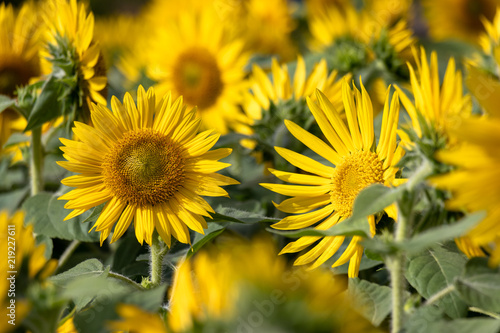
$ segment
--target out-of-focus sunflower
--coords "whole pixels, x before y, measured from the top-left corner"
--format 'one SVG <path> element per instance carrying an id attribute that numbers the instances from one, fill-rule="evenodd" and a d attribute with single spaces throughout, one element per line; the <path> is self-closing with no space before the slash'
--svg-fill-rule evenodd
<path id="1" fill-rule="evenodd" d="M 0 265 L 0 287 L 1 297 L 0 302 L 2 310 L 1 313 L 4 319 L 0 324 L 0 332 L 9 332 L 14 326 L 8 323 L 10 310 L 6 308 L 11 304 L 8 298 L 10 283 L 16 280 L 8 279 L 19 274 L 22 265 L 27 265 L 28 269 L 28 277 L 31 279 L 37 277 L 41 281 L 53 273 L 57 265 L 57 260 L 45 258 L 45 245 L 43 244 L 36 246 L 32 230 L 32 226 L 24 227 L 24 213 L 20 211 L 15 212 L 11 217 L 6 211 L 0 211 L 0 248 L 5 256 Z M 27 301 L 20 299 L 16 299 L 14 317 L 16 323 L 19 323 L 28 312 L 29 306 Z M 15 293 L 19 294 L 19 290 L 14 287 Z"/>
<path id="2" fill-rule="evenodd" d="M 394 62 L 393 58 L 404 60 L 410 48 L 416 42 L 407 26 L 407 22 L 403 19 L 391 27 L 385 22 L 374 17 L 371 12 L 364 10 L 359 11 L 351 5 L 342 7 L 333 6 L 309 19 L 309 25 L 312 37 L 310 43 L 311 49 L 326 52 L 331 58 L 332 66 L 344 72 L 348 72 L 371 61 L 376 56 L 390 57 L 390 61 Z M 383 55 L 376 54 L 378 50 L 382 51 Z"/>
<path id="3" fill-rule="evenodd" d="M 292 10 L 288 0 L 271 0 L 267 1 L 255 0 L 241 0 L 233 18 L 230 20 L 232 26 L 239 30 L 238 34 L 245 40 L 247 48 L 254 53 L 268 55 L 277 55 L 284 61 L 292 60 L 297 55 L 297 49 L 293 42 L 291 34 L 294 29 L 296 24 L 292 17 Z"/>
<path id="4" fill-rule="evenodd" d="M 463 83 L 461 71 L 456 69 L 455 62 L 453 58 L 449 60 L 445 75 L 442 84 L 440 84 L 438 69 L 437 54 L 432 51 L 430 65 L 428 62 L 425 49 L 421 48 L 419 56 L 416 49 L 413 49 L 414 56 L 417 67 L 416 71 L 411 64 L 408 64 L 410 72 L 410 77 L 414 100 L 413 103 L 400 87 L 396 86 L 396 90 L 399 92 L 401 101 L 411 119 L 411 124 L 417 135 L 422 138 L 422 128 L 419 119 L 421 116 L 428 126 L 433 128 L 439 133 L 446 136 L 449 141 L 453 142 L 449 132 L 450 129 L 460 117 L 467 117 L 472 111 L 471 97 L 463 92 Z"/>
<path id="5" fill-rule="evenodd" d="M 496 204 L 500 198 L 500 186 L 496 180 L 498 175 L 498 163 L 500 163 L 500 152 L 499 148 L 500 138 L 498 134 L 500 130 L 500 111 L 499 107 L 500 82 L 490 74 L 469 64 L 466 83 L 469 90 L 483 108 L 484 115 L 478 116 L 467 114 L 459 118 L 454 127 L 450 128 L 450 132 L 456 137 L 459 144 L 438 152 L 437 157 L 440 161 L 458 167 L 450 173 L 433 178 L 432 181 L 437 187 L 451 191 L 452 197 L 447 203 L 448 208 L 456 210 L 464 210 L 468 212 L 486 211 L 487 215 L 484 219 L 464 236 L 456 240 L 458 247 L 469 257 L 484 255 L 483 249 L 493 251 L 489 261 L 493 265 L 500 265 L 500 231 L 498 222 L 500 218 L 500 210 Z"/>
<path id="6" fill-rule="evenodd" d="M 82 3 L 78 4 L 76 0 L 49 0 L 45 3 L 44 14 L 44 18 L 45 22 L 48 27 L 48 32 L 47 36 L 48 42 L 56 47 L 60 47 L 59 42 L 62 38 L 66 43 L 70 51 L 74 50 L 76 54 L 76 69 L 78 80 L 79 93 L 82 103 L 86 103 L 87 98 L 94 102 L 106 105 L 106 98 L 107 92 L 106 87 L 107 83 L 106 70 L 103 57 L 100 51 L 100 46 L 94 39 L 94 16 L 91 11 L 88 15 L 85 5 Z M 46 68 L 44 72 L 52 72 L 50 61 L 43 64 Z M 45 57 L 52 58 L 48 53 Z"/>
<path id="7" fill-rule="evenodd" d="M 201 196 L 227 196 L 227 192 L 219 186 L 237 184 L 234 179 L 215 173 L 230 165 L 217 161 L 231 154 L 231 149 L 218 149 L 210 151 L 220 135 L 212 135 L 213 129 L 198 133 L 200 122 L 195 109 L 188 111 L 184 105 L 182 97 L 174 100 L 170 94 L 158 99 L 152 87 L 147 92 L 140 86 L 137 92 L 137 106 L 128 92 L 122 105 L 114 96 L 111 104 L 113 113 L 103 105 L 91 105 L 92 127 L 80 122 L 75 122 L 74 132 L 82 142 L 62 139 L 64 156 L 68 160 L 57 163 L 63 167 L 78 174 L 61 180 L 63 184 L 77 188 L 58 198 L 67 201 L 65 208 L 74 209 L 65 219 L 74 217 L 99 204 L 106 203 L 93 228 L 101 232 L 101 244 L 114 229 L 112 243 L 122 236 L 133 220 L 137 239 L 142 244 L 144 240 L 151 245 L 154 229 L 170 247 L 171 235 L 183 243 L 190 243 L 189 228 L 201 233 L 207 226 L 203 216 L 210 216 L 208 212 L 214 212 L 210 206 Z"/>
<path id="8" fill-rule="evenodd" d="M 353 332 L 370 332 L 376 330 L 353 309 L 348 299 L 341 292 L 347 287 L 341 278 L 333 276 L 330 271 L 317 270 L 309 273 L 302 269 L 292 269 L 287 267 L 285 258 L 278 258 L 274 244 L 267 239 L 254 239 L 250 242 L 232 240 L 215 248 L 201 252 L 194 257 L 181 263 L 177 270 L 170 295 L 169 312 L 167 319 L 170 328 L 175 332 L 185 332 L 199 325 L 211 325 L 223 331 L 235 332 L 243 330 L 242 325 L 252 325 L 244 319 L 249 318 L 250 313 L 254 313 L 256 304 L 263 306 L 267 311 L 259 330 L 269 332 L 292 331 L 333 332 L 341 330 Z"/>
<path id="9" fill-rule="evenodd" d="M 102 18 L 98 18 L 95 23 L 95 30 L 94 34 L 95 38 L 99 43 L 106 64 L 110 67 L 114 64 L 117 63 L 123 53 L 131 51 L 132 47 L 139 39 L 141 30 L 144 26 L 142 20 L 136 16 L 122 14 L 117 16 Z"/>
<path id="10" fill-rule="evenodd" d="M 249 58 L 243 51 L 244 44 L 242 40 L 233 40 L 228 38 L 227 32 L 214 11 L 210 9 L 196 12 L 183 12 L 177 17 L 167 22 L 149 42 L 146 52 L 147 64 L 146 70 L 149 77 L 157 82 L 156 89 L 161 95 L 171 90 L 174 96 L 183 96 L 186 103 L 189 107 L 197 107 L 204 128 L 212 128 L 223 134 L 232 129 L 237 131 L 241 124 L 247 123 L 247 118 L 239 108 L 246 85 L 244 79 L 245 74 L 244 68 Z"/>
<path id="11" fill-rule="evenodd" d="M 342 8 L 342 7 L 351 5 L 352 2 L 349 0 L 305 0 L 304 3 L 306 10 L 308 16 L 314 16 L 319 14 L 325 11 L 330 7 L 332 7 L 336 6 Z"/>
<path id="12" fill-rule="evenodd" d="M 455 38 L 467 41 L 476 44 L 478 43 L 478 35 L 485 31 L 481 21 L 483 17 L 488 20 L 492 20 L 495 14 L 496 7 L 500 4 L 500 0 L 444 0 L 440 1 L 428 0 L 424 0 L 420 3 L 423 7 L 425 16 L 428 22 L 430 36 L 438 40 L 451 38 Z"/>
<path id="13" fill-rule="evenodd" d="M 498 50 L 495 54 L 495 50 L 497 50 L 500 45 L 500 7 L 497 7 L 496 13 L 494 17 L 491 21 L 485 18 L 482 18 L 482 22 L 484 26 L 485 32 L 481 33 L 479 37 L 479 43 L 485 53 L 489 55 L 494 55 L 499 63 L 499 57 Z"/>
<path id="14" fill-rule="evenodd" d="M 375 144 L 372 103 L 363 85 L 361 92 L 351 88 L 345 80 L 342 86 L 342 95 L 347 121 L 347 125 L 331 102 L 319 90 L 317 94 L 319 106 L 308 98 L 308 105 L 329 144 L 304 130 L 296 124 L 290 121 L 285 122 L 288 129 L 295 137 L 316 153 L 332 163 L 335 167 L 324 165 L 310 158 L 287 149 L 275 147 L 276 150 L 286 161 L 308 173 L 292 173 L 275 170 L 270 170 L 279 180 L 300 185 L 276 184 L 261 184 L 262 186 L 280 194 L 294 197 L 275 205 L 279 210 L 296 215 L 286 217 L 271 227 L 283 230 L 296 230 L 312 226 L 320 230 L 325 230 L 351 216 L 354 200 L 360 191 L 371 184 L 380 183 L 390 186 L 397 186 L 405 180 L 395 178 L 398 169 L 396 165 L 404 154 L 404 150 L 396 144 L 396 133 L 399 111 L 399 100 L 396 92 L 389 102 L 389 90 L 387 90 L 380 138 L 377 146 Z M 280 253 L 289 253 L 298 252 L 311 247 L 295 261 L 295 265 L 312 264 L 311 268 L 318 267 L 334 255 L 345 240 L 345 236 L 319 237 L 305 236 L 287 245 Z M 344 252 L 332 266 L 336 267 L 350 261 L 348 272 L 350 277 L 357 277 L 364 248 L 359 244 L 362 238 L 355 235 Z M 372 235 L 376 233 L 375 218 L 372 214 L 368 219 Z M 384 210 L 391 217 L 396 219 L 396 208 L 392 205 Z"/>
<path id="15" fill-rule="evenodd" d="M 18 13 L 15 13 L 11 5 L 0 4 L 0 94 L 13 97 L 17 87 L 26 85 L 32 80 L 40 76 L 40 60 L 39 51 L 41 46 L 43 29 L 39 18 L 36 13 L 36 6 L 31 2 L 26 2 L 20 9 Z M 23 130 L 26 126 L 26 120 L 18 114 L 13 109 L 7 109 L 0 113 L 0 155 L 6 153 L 13 153 L 12 149 L 3 150 L 3 147 L 12 133 L 19 132 Z M 20 150 L 15 158 L 16 160 L 20 159 Z"/>
<path id="16" fill-rule="evenodd" d="M 107 326 L 114 332 L 122 332 L 124 331 L 129 332 L 152 333 L 165 333 L 169 332 L 166 328 L 165 324 L 159 314 L 147 312 L 137 306 L 128 304 L 120 304 L 117 308 L 117 312 L 122 319 L 123 320 L 109 322 Z"/>
<path id="17" fill-rule="evenodd" d="M 398 0 L 386 1 L 368 0 L 364 0 L 365 7 L 368 12 L 379 21 L 386 22 L 389 26 L 401 19 L 408 20 L 408 16 L 412 2 L 412 0 Z"/>

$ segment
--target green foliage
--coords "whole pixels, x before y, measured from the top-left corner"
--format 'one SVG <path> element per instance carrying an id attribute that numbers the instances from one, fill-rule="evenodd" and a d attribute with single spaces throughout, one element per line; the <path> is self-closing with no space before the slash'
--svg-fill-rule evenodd
<path id="1" fill-rule="evenodd" d="M 353 299 L 356 307 L 366 319 L 370 320 L 375 326 L 379 326 L 382 322 L 389 314 L 391 310 L 391 289 L 386 286 L 382 286 L 378 284 L 369 282 L 365 280 L 360 280 L 358 277 L 353 279 L 349 279 L 348 292 L 350 298 Z"/>
<path id="2" fill-rule="evenodd" d="M 84 242 L 94 242 L 99 240 L 99 233 L 95 232 L 89 232 L 92 226 L 90 223 L 82 223 L 89 214 L 85 213 L 67 221 L 63 221 L 66 215 L 72 211 L 64 208 L 65 201 L 57 200 L 58 196 L 47 193 L 42 193 L 29 198 L 23 203 L 23 208 L 26 213 L 25 221 L 33 225 L 35 233 L 54 238 L 59 238 L 67 240 L 78 240 Z"/>
<path id="3" fill-rule="evenodd" d="M 422 297 L 429 299 L 435 294 L 453 285 L 454 279 L 460 275 L 465 265 L 466 259 L 464 255 L 449 250 L 438 246 L 416 254 L 410 255 L 408 259 L 408 265 L 406 273 L 406 277 L 411 286 L 415 288 Z M 457 293 L 453 291 L 440 298 L 435 304 L 449 316 L 453 318 L 458 318 L 462 317 L 466 314 L 467 306 Z"/>
<path id="4" fill-rule="evenodd" d="M 472 306 L 491 312 L 500 312 L 500 268 L 488 268 L 487 259 L 485 258 L 473 258 L 466 263 L 464 273 L 457 277 L 455 283 L 456 289 L 460 295 L 460 297 Z"/>

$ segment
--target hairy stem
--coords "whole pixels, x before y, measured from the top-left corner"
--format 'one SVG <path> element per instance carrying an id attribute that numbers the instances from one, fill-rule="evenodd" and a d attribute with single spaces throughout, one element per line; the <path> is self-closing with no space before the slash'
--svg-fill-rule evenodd
<path id="1" fill-rule="evenodd" d="M 76 249 L 80 244 L 80 241 L 76 240 L 73 240 L 68 246 L 59 258 L 58 263 L 57 269 L 59 270 L 67 261 L 71 255 Z"/>
<path id="2" fill-rule="evenodd" d="M 41 126 L 37 128 L 32 130 L 31 147 L 31 158 L 30 162 L 31 178 L 31 195 L 33 196 L 39 193 L 43 190 L 43 149 L 41 140 L 42 132 Z"/>
<path id="3" fill-rule="evenodd" d="M 150 287 L 155 287 L 161 284 L 162 280 L 163 259 L 168 250 L 166 250 L 167 246 L 160 239 L 156 231 L 155 231 L 153 235 L 152 243 L 150 247 L 150 264 L 151 268 L 150 275 Z"/>

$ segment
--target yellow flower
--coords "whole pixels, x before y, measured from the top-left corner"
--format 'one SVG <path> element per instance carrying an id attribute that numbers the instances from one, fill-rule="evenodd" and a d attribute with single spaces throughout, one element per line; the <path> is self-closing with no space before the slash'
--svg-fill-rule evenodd
<path id="1" fill-rule="evenodd" d="M 403 180 L 394 178 L 398 170 L 396 165 L 404 153 L 403 149 L 396 144 L 396 133 L 399 111 L 399 100 L 396 92 L 389 105 L 389 90 L 387 90 L 380 138 L 377 146 L 374 138 L 372 103 L 363 85 L 360 91 L 351 88 L 345 80 L 342 86 L 342 95 L 347 121 L 347 125 L 334 106 L 321 92 L 317 92 L 319 106 L 308 98 L 308 105 L 329 144 L 309 133 L 291 121 L 285 121 L 285 125 L 294 136 L 312 150 L 336 166 L 334 167 L 322 164 L 310 158 L 287 149 L 276 147 L 276 151 L 286 160 L 306 173 L 291 173 L 274 170 L 269 170 L 280 180 L 300 185 L 274 184 L 261 184 L 262 186 L 280 194 L 294 197 L 275 205 L 279 210 L 297 215 L 287 216 L 272 227 L 283 230 L 297 230 L 315 225 L 316 229 L 325 230 L 342 221 L 351 215 L 355 198 L 362 189 L 374 183 L 381 183 L 387 186 L 398 186 Z M 312 247 L 295 261 L 295 265 L 312 264 L 311 269 L 322 264 L 336 253 L 344 241 L 345 236 L 321 237 L 306 236 L 288 244 L 280 253 L 293 253 Z M 336 267 L 349 261 L 349 277 L 357 277 L 363 248 L 360 244 L 361 237 L 354 236 L 346 250 L 332 266 Z M 390 217 L 396 219 L 396 211 L 394 205 L 384 209 Z M 372 235 L 375 234 L 375 217 L 370 215 L 368 219 Z"/>
<path id="2" fill-rule="evenodd" d="M 492 21 L 496 7 L 500 4 L 500 0 L 443 0 L 439 1 L 429 0 L 422 0 L 422 6 L 428 22 L 430 35 L 437 40 L 441 40 L 451 38 L 458 38 L 476 44 L 480 33 L 485 30 L 480 19 L 485 18 Z"/>
<path id="3" fill-rule="evenodd" d="M 134 305 L 126 304 L 119 304 L 116 311 L 123 320 L 109 322 L 107 326 L 115 332 L 120 332 L 124 331 L 129 332 L 152 333 L 166 333 L 168 332 L 162 319 L 159 314 L 149 313 Z"/>
<path id="4" fill-rule="evenodd" d="M 15 322 L 20 323 L 24 316 L 28 313 L 29 307 L 28 303 L 24 300 L 19 298 L 20 290 L 13 291 L 17 296 L 9 296 L 10 292 L 10 282 L 9 278 L 13 275 L 15 276 L 20 273 L 22 264 L 27 264 L 29 278 L 37 278 L 43 280 L 54 272 L 57 266 L 57 260 L 53 259 L 47 260 L 44 255 L 45 251 L 45 245 L 43 244 L 36 246 L 32 230 L 32 226 L 24 227 L 24 213 L 21 211 L 17 211 L 10 217 L 6 211 L 0 211 L 0 249 L 4 255 L 4 259 L 0 264 L 0 304 L 4 320 L 0 324 L 0 332 L 9 332 L 13 326 L 6 321 L 13 318 L 6 316 L 11 312 L 7 308 L 11 303 L 10 299 L 15 299 Z"/>
<path id="5" fill-rule="evenodd" d="M 493 55 L 495 48 L 499 47 L 500 41 L 500 8 L 497 7 L 495 16 L 491 21 L 483 17 L 482 22 L 484 26 L 485 32 L 481 33 L 479 37 L 479 43 L 483 50 L 486 54 Z"/>
<path id="6" fill-rule="evenodd" d="M 409 48 L 414 42 L 411 31 L 407 30 L 407 23 L 403 20 L 398 22 L 394 27 L 390 28 L 386 22 L 382 21 L 371 12 L 366 10 L 358 11 L 352 6 L 347 6 L 341 7 L 334 6 L 329 7 L 324 11 L 315 16 L 311 17 L 309 23 L 312 36 L 311 44 L 311 48 L 315 50 L 322 50 L 341 40 L 349 40 L 367 45 L 373 39 L 379 38 L 383 29 L 388 29 L 388 42 L 398 54 Z"/>
<path id="7" fill-rule="evenodd" d="M 43 31 L 41 23 L 36 14 L 37 7 L 31 2 L 27 2 L 20 8 L 19 12 L 15 13 L 11 5 L 0 4 L 0 94 L 13 97 L 16 87 L 25 85 L 29 83 L 40 75 L 40 62 L 39 51 L 42 40 L 41 35 Z M 26 120 L 18 114 L 13 109 L 8 109 L 0 113 L 0 155 L 14 152 L 13 149 L 3 149 L 3 147 L 12 133 L 19 132 L 23 130 L 26 126 Z M 20 152 L 18 149 L 15 160 L 20 160 Z"/>
<path id="8" fill-rule="evenodd" d="M 246 95 L 245 110 L 251 121 L 262 119 L 262 110 L 269 110 L 271 103 L 278 105 L 290 100 L 303 101 L 308 97 L 315 99 L 314 94 L 316 89 L 321 90 L 327 97 L 336 102 L 335 107 L 339 110 L 343 110 L 343 105 L 341 101 L 341 81 L 336 81 L 338 72 L 333 70 L 329 75 L 326 61 L 322 60 L 314 66 L 309 75 L 306 75 L 306 67 L 303 59 L 300 55 L 297 60 L 297 63 L 293 80 L 290 77 L 287 65 L 285 64 L 280 67 L 275 58 L 272 62 L 272 81 L 258 65 L 253 64 L 253 72 L 250 81 L 250 85 L 251 91 Z M 344 77 L 350 80 L 350 73 Z"/>
<path id="9" fill-rule="evenodd" d="M 157 82 L 155 88 L 160 95 L 172 90 L 173 97 L 182 96 L 189 107 L 197 107 L 204 129 L 212 128 L 223 135 L 232 129 L 237 131 L 240 125 L 248 121 L 239 108 L 246 85 L 244 79 L 245 74 L 244 69 L 249 57 L 243 50 L 244 44 L 242 40 L 236 40 L 228 38 L 228 32 L 212 8 L 201 10 L 180 12 L 177 16 L 160 25 L 145 44 L 139 44 L 143 49 L 136 49 L 130 57 L 137 57 L 141 60 L 134 67 L 140 67 L 142 62 L 146 62 L 146 72 L 149 77 Z M 133 60 L 128 57 L 129 67 L 133 67 Z"/>
<path id="10" fill-rule="evenodd" d="M 469 241 L 460 248 L 470 256 L 476 256 L 481 254 L 479 247 L 490 248 L 500 235 L 499 221 L 500 217 L 500 210 L 497 203 L 500 198 L 500 185 L 497 180 L 500 175 L 498 168 L 500 161 L 499 143 L 500 119 L 474 117 L 469 119 L 464 119 L 455 132 L 463 142 L 460 147 L 439 152 L 436 157 L 443 162 L 457 167 L 457 169 L 447 174 L 433 178 L 431 182 L 439 188 L 451 191 L 452 197 L 446 204 L 449 209 L 469 212 L 486 211 L 487 215 L 482 221 L 468 232 L 465 241 Z M 492 264 L 496 265 L 500 264 L 499 249 L 498 244 L 494 247 L 496 254 L 490 258 Z"/>
<path id="11" fill-rule="evenodd" d="M 239 34 L 246 42 L 247 48 L 253 52 L 259 54 L 279 55 L 282 60 L 286 61 L 291 60 L 295 57 L 297 50 L 293 42 L 291 34 L 295 28 L 296 24 L 291 16 L 292 10 L 287 0 L 270 0 L 266 1 L 258 0 L 244 0 L 236 8 L 234 16 L 227 24 L 231 24 L 232 28 L 239 30 Z"/>
<path id="12" fill-rule="evenodd" d="M 437 57 L 437 54 L 432 51 L 430 64 L 428 63 L 425 49 L 421 47 L 420 56 L 417 53 L 416 49 L 413 49 L 417 70 L 409 63 L 411 86 L 413 93 L 414 101 L 413 103 L 400 87 L 396 86 L 402 102 L 411 119 L 411 124 L 417 135 L 422 138 L 422 129 L 418 119 L 420 114 L 425 121 L 428 127 L 432 127 L 441 134 L 446 136 L 450 139 L 450 130 L 455 124 L 459 117 L 466 117 L 471 114 L 472 106 L 470 96 L 463 93 L 463 83 L 461 71 L 456 69 L 455 62 L 453 58 L 449 60 L 445 75 L 442 83 L 440 86 Z"/>
<path id="13" fill-rule="evenodd" d="M 216 172 L 230 165 L 217 161 L 231 154 L 231 149 L 220 149 L 209 151 L 220 137 L 209 130 L 198 134 L 200 120 L 196 115 L 196 110 L 187 111 L 182 98 L 174 99 L 169 94 L 159 99 L 151 87 L 147 93 L 141 85 L 137 92 L 137 107 L 130 94 L 125 95 L 123 105 L 116 97 L 112 97 L 112 112 L 103 105 L 91 105 L 92 127 L 80 122 L 75 122 L 74 132 L 82 142 L 62 139 L 64 156 L 68 160 L 57 163 L 70 171 L 79 174 L 63 179 L 62 184 L 77 188 L 58 198 L 67 201 L 65 208 L 74 210 L 65 219 L 70 219 L 95 206 L 106 203 L 93 228 L 101 232 L 101 243 L 108 237 L 114 226 L 113 242 L 122 236 L 133 220 L 137 239 L 142 244 L 144 240 L 151 245 L 153 232 L 155 228 L 169 246 L 171 235 L 183 243 L 190 243 L 188 227 L 200 233 L 207 227 L 203 216 L 210 216 L 207 212 L 213 212 L 210 206 L 201 196 L 227 196 L 227 192 L 219 186 L 239 183 Z"/>
<path id="14" fill-rule="evenodd" d="M 408 13 L 412 4 L 412 0 L 396 0 L 388 1 L 366 0 L 365 2 L 366 10 L 371 13 L 371 15 L 388 24 L 391 25 L 396 22 L 400 19 L 408 19 Z"/>
<path id="15" fill-rule="evenodd" d="M 84 4 L 78 4 L 76 0 L 48 0 L 45 6 L 45 13 L 44 18 L 49 30 L 47 38 L 49 43 L 56 45 L 58 37 L 66 38 L 70 46 L 74 47 L 78 58 L 78 75 L 79 85 L 83 92 L 83 101 L 88 97 L 94 102 L 106 105 L 106 88 L 107 82 L 106 71 L 101 53 L 99 45 L 94 39 L 94 16 L 91 11 L 88 15 Z M 46 62 L 43 66 L 50 66 Z M 50 57 L 47 53 L 45 56 Z"/>
<path id="16" fill-rule="evenodd" d="M 259 312 L 262 316 L 262 331 L 286 331 L 290 327 L 303 327 L 312 332 L 319 327 L 326 332 L 346 331 L 355 332 L 371 332 L 374 328 L 354 311 L 349 301 L 342 292 L 346 287 L 344 279 L 332 275 L 330 271 L 317 270 L 310 272 L 300 269 L 292 269 L 288 267 L 284 258 L 276 257 L 275 245 L 267 239 L 254 239 L 250 242 L 232 239 L 226 243 L 198 253 L 192 258 L 180 263 L 176 272 L 171 292 L 167 320 L 170 328 L 175 332 L 187 332 L 195 325 L 203 325 L 207 323 L 219 323 L 229 332 L 242 331 L 253 324 L 251 313 Z M 284 317 L 295 323 L 283 322 Z M 302 310 L 296 312 L 297 307 Z"/>

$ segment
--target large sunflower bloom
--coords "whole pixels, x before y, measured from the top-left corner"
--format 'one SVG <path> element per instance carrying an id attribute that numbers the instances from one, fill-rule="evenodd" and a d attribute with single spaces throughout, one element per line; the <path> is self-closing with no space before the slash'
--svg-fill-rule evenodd
<path id="1" fill-rule="evenodd" d="M 217 15 L 212 9 L 208 9 L 191 12 L 181 12 L 178 17 L 172 19 L 159 29 L 158 33 L 150 38 L 147 54 L 139 58 L 147 59 L 146 70 L 148 76 L 157 82 L 155 89 L 161 94 L 171 90 L 174 96 L 183 96 L 186 103 L 189 107 L 197 107 L 204 128 L 213 128 L 221 134 L 227 133 L 230 129 L 237 130 L 241 124 L 246 122 L 246 118 L 239 108 L 246 86 L 244 79 L 245 74 L 244 69 L 249 57 L 243 50 L 244 44 L 242 40 L 229 39 L 227 31 Z"/>
<path id="2" fill-rule="evenodd" d="M 130 94 L 125 94 L 123 106 L 114 96 L 111 104 L 113 112 L 102 105 L 91 105 L 92 127 L 80 122 L 75 122 L 74 132 L 82 142 L 61 139 L 65 147 L 61 148 L 67 161 L 58 162 L 62 167 L 79 174 L 62 180 L 63 184 L 77 188 L 58 198 L 67 201 L 65 207 L 74 210 L 65 219 L 72 218 L 97 205 L 106 203 L 94 227 L 101 235 L 101 243 L 108 237 L 114 227 L 112 242 L 121 237 L 133 220 L 137 239 L 142 244 L 144 240 L 151 245 L 153 233 L 156 229 L 164 241 L 170 246 L 171 235 L 183 243 L 190 243 L 188 227 L 200 233 L 207 227 L 203 216 L 210 216 L 207 212 L 213 212 L 210 206 L 201 196 L 227 196 L 227 192 L 219 186 L 237 183 L 234 179 L 215 173 L 230 165 L 217 161 L 231 154 L 231 149 L 208 150 L 217 142 L 219 135 L 211 135 L 212 130 L 199 133 L 200 119 L 196 117 L 196 110 L 187 111 L 181 97 L 174 101 L 169 94 L 158 100 L 152 87 L 147 92 L 140 86 L 137 93 L 137 108 Z"/>
<path id="3" fill-rule="evenodd" d="M 437 56 L 435 52 L 431 52 L 431 58 L 430 65 L 427 59 L 425 49 L 421 48 L 420 55 L 418 55 L 416 49 L 413 49 L 414 56 L 417 67 L 416 71 L 412 65 L 408 63 L 410 74 L 411 86 L 413 93 L 414 101 L 413 103 L 400 87 L 396 86 L 398 92 L 402 103 L 410 117 L 412 126 L 418 136 L 422 138 L 422 129 L 419 120 L 419 114 L 423 118 L 428 126 L 432 127 L 442 134 L 449 136 L 449 129 L 454 126 L 456 120 L 460 117 L 467 117 L 472 111 L 471 97 L 463 92 L 463 81 L 461 71 L 456 69 L 454 58 L 449 59 L 442 85 L 440 85 Z"/>
<path id="4" fill-rule="evenodd" d="M 386 94 L 380 140 L 375 148 L 372 103 L 363 85 L 360 93 L 356 88 L 351 89 L 345 80 L 341 88 L 347 121 L 347 125 L 332 104 L 321 92 L 317 91 L 318 105 L 308 99 L 308 105 L 329 144 L 304 130 L 296 124 L 290 121 L 284 123 L 294 136 L 312 150 L 332 163 L 335 167 L 324 165 L 310 158 L 284 148 L 276 147 L 276 151 L 286 160 L 309 174 L 293 173 L 270 170 L 280 180 L 300 185 L 274 184 L 260 184 L 276 193 L 294 197 L 275 205 L 279 210 L 297 215 L 287 216 L 272 227 L 283 230 L 295 230 L 313 226 L 322 231 L 348 218 L 351 214 L 355 198 L 362 189 L 374 183 L 380 183 L 390 186 L 397 186 L 403 181 L 395 178 L 398 169 L 396 165 L 405 152 L 396 143 L 396 133 L 399 111 L 399 103 L 397 93 L 395 93 L 389 106 L 389 89 Z M 312 247 L 295 261 L 295 265 L 311 264 L 312 269 L 322 264 L 336 253 L 344 241 L 345 236 L 317 237 L 306 236 L 288 244 L 280 253 L 293 253 Z M 336 267 L 350 261 L 348 273 L 350 278 L 357 276 L 364 247 L 359 244 L 362 238 L 355 235 L 344 252 L 332 266 Z M 390 217 L 396 219 L 396 211 L 394 205 L 384 209 Z M 375 216 L 368 217 L 371 233 L 375 234 Z"/>
<path id="5" fill-rule="evenodd" d="M 94 39 L 94 16 L 91 11 L 88 15 L 84 4 L 78 4 L 76 0 L 50 0 L 46 3 L 44 19 L 49 29 L 48 38 L 49 43 L 57 46 L 57 38 L 66 38 L 70 46 L 74 47 L 78 58 L 77 71 L 79 83 L 83 93 L 82 99 L 85 101 L 88 96 L 94 102 L 106 105 L 106 90 L 107 80 L 103 58 L 101 54 L 99 45 Z M 44 64 L 44 66 L 49 66 L 49 64 Z"/>

